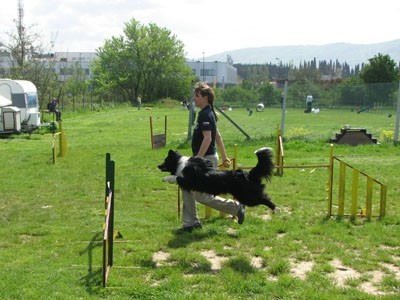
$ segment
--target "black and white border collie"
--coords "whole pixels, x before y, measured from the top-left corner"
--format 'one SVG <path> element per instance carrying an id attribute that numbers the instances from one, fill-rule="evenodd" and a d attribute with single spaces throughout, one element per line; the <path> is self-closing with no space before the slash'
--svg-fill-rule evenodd
<path id="1" fill-rule="evenodd" d="M 230 194 L 238 201 L 242 204 L 247 206 L 266 205 L 275 213 L 279 210 L 264 191 L 265 185 L 261 183 L 264 177 L 268 182 L 272 175 L 274 166 L 272 158 L 272 149 L 265 147 L 254 152 L 258 159 L 257 165 L 248 172 L 242 169 L 232 170 L 217 170 L 213 168 L 211 161 L 200 157 L 189 157 L 181 155 L 178 151 L 169 150 L 168 154 L 163 163 L 157 166 L 163 172 L 168 172 L 172 175 L 164 177 L 163 181 L 171 183 L 177 183 L 182 189 L 201 192 L 215 195 L 226 194 Z"/>

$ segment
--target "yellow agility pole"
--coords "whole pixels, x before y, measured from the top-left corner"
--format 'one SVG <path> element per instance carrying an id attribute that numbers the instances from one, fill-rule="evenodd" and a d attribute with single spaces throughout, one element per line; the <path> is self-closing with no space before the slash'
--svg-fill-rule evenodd
<path id="1" fill-rule="evenodd" d="M 332 198 L 333 186 L 333 161 L 334 163 L 333 156 L 333 144 L 331 144 L 330 147 L 331 147 L 329 164 L 328 171 L 328 216 L 331 216 L 332 214 L 332 202 L 333 196 Z"/>
<path id="2" fill-rule="evenodd" d="M 344 162 L 340 162 L 340 168 L 339 187 L 339 197 L 338 210 L 338 214 L 339 216 L 343 216 L 344 214 L 344 210 L 345 190 L 345 184 L 346 168 L 346 164 L 345 166 Z"/>
<path id="3" fill-rule="evenodd" d="M 381 186 L 380 197 L 380 211 L 379 213 L 380 217 L 384 217 L 385 216 L 386 206 L 386 197 L 387 189 L 385 185 L 379 185 Z"/>
<path id="4" fill-rule="evenodd" d="M 63 128 L 63 123 L 60 119 L 59 124 L 59 130 L 60 134 L 59 143 L 60 149 L 59 156 L 62 157 L 66 155 L 67 149 L 67 142 L 65 134 Z"/>
<path id="5" fill-rule="evenodd" d="M 59 132 L 53 132 L 52 137 L 52 154 L 53 164 L 55 164 L 56 160 L 56 139 L 58 136 L 59 140 L 59 152 L 58 156 L 62 157 L 66 155 L 67 143 L 67 142 L 63 129 L 62 125 L 62 121 L 59 121 Z"/>
<path id="6" fill-rule="evenodd" d="M 355 169 L 353 169 L 352 176 L 352 192 L 351 211 L 351 218 L 353 218 L 354 219 L 357 214 L 358 190 L 359 171 Z"/>
<path id="7" fill-rule="evenodd" d="M 371 217 L 372 213 L 372 200 L 373 184 L 373 180 L 371 177 L 367 176 L 367 189 L 366 194 L 367 192 L 366 199 L 366 217 L 369 218 Z"/>

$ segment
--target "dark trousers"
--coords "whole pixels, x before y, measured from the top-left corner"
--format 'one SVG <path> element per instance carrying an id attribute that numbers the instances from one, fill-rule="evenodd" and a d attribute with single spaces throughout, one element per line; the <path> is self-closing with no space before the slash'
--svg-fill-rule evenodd
<path id="1" fill-rule="evenodd" d="M 57 109 L 51 111 L 56 114 L 56 121 L 60 121 L 61 119 L 61 112 Z"/>
<path id="2" fill-rule="evenodd" d="M 310 113 L 312 109 L 312 102 L 309 102 L 305 104 L 307 105 L 305 112 L 304 110 L 305 113 Z"/>

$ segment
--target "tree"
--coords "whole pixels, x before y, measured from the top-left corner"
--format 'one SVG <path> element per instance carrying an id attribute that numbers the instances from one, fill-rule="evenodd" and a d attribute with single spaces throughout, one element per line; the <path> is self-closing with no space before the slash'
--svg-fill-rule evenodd
<path id="1" fill-rule="evenodd" d="M 124 35 L 106 40 L 105 44 L 97 50 L 98 57 L 94 62 L 93 67 L 94 81 L 97 89 L 108 92 L 113 91 L 120 95 L 123 99 L 133 103 L 140 94 L 145 101 L 152 101 L 164 97 L 172 97 L 176 99 L 180 99 L 188 95 L 191 91 L 191 83 L 194 78 L 192 71 L 185 63 L 183 43 L 176 38 L 170 31 L 153 24 L 147 26 L 141 25 L 137 20 L 133 19 L 125 24 Z"/>
<path id="2" fill-rule="evenodd" d="M 24 14 L 23 5 L 21 0 L 18 0 L 18 18 L 14 21 L 16 29 L 16 32 L 12 32 L 8 33 L 9 38 L 10 42 L 6 47 L 9 51 L 11 53 L 12 61 L 14 69 L 21 71 L 22 74 L 24 70 L 25 62 L 28 60 L 36 53 L 37 43 L 39 39 L 39 35 L 32 30 L 33 25 L 26 27 L 24 23 Z"/>
<path id="3" fill-rule="evenodd" d="M 72 97 L 72 109 L 74 112 L 76 108 L 76 103 L 75 99 L 78 95 L 82 97 L 82 108 L 85 108 L 85 97 L 88 90 L 89 85 L 89 81 L 85 80 L 85 76 L 84 71 L 81 66 L 77 61 L 74 66 L 70 68 L 62 70 L 70 75 L 68 79 L 64 83 L 62 92 L 60 89 L 60 94 L 66 94 Z M 61 95 L 58 96 L 61 98 Z"/>
<path id="4" fill-rule="evenodd" d="M 337 86 L 337 90 L 338 104 L 344 105 L 355 106 L 360 108 L 365 106 L 366 104 L 365 102 L 367 98 L 367 91 L 365 85 L 359 77 L 354 76 L 347 79 L 342 82 Z"/>
<path id="5" fill-rule="evenodd" d="M 393 59 L 391 59 L 389 55 L 384 55 L 379 53 L 379 54 L 368 60 L 370 62 L 364 66 L 360 73 L 360 77 L 364 82 L 368 84 L 369 98 L 369 105 L 375 102 L 389 103 L 390 99 L 391 99 L 390 95 L 395 91 L 396 87 L 394 83 L 398 81 L 400 77 L 399 69 Z"/>
<path id="6" fill-rule="evenodd" d="M 3 76 L 15 79 L 22 79 L 32 81 L 36 86 L 41 98 L 50 97 L 57 87 L 57 77 L 53 70 L 54 66 L 54 55 L 44 53 L 50 53 L 54 44 L 53 40 L 49 48 L 45 46 L 39 33 L 34 30 L 34 25 L 25 26 L 24 21 L 24 12 L 22 0 L 18 0 L 18 18 L 14 21 L 16 30 L 7 33 L 9 40 L 6 44 L 1 43 L 0 46 L 7 50 L 5 52 L 9 54 L 12 66 L 11 68 L 2 72 Z"/>
<path id="7" fill-rule="evenodd" d="M 279 100 L 281 92 L 268 82 L 258 88 L 258 92 L 259 96 L 258 102 L 263 103 L 266 105 L 270 105 L 279 102 Z"/>
<path id="8" fill-rule="evenodd" d="M 295 107 L 303 107 L 305 104 L 306 95 L 310 94 L 313 96 L 314 100 L 313 106 L 316 104 L 321 105 L 320 101 L 321 93 L 321 89 L 320 85 L 316 84 L 315 82 L 307 81 L 304 82 L 300 81 L 296 81 L 289 86 L 287 98 L 290 104 Z"/>
<path id="9" fill-rule="evenodd" d="M 238 86 L 234 86 L 228 88 L 223 91 L 219 97 L 222 103 L 222 106 L 227 106 L 238 105 L 247 107 L 251 107 L 253 105 L 257 102 L 257 95 L 254 89 L 248 89 Z"/>
<path id="10" fill-rule="evenodd" d="M 383 55 L 379 53 L 378 55 L 368 60 L 369 62 L 362 70 L 360 76 L 364 81 L 366 83 L 389 83 L 397 81 L 399 78 L 399 70 L 396 66 L 396 64 L 393 59 L 391 59 L 389 55 Z"/>

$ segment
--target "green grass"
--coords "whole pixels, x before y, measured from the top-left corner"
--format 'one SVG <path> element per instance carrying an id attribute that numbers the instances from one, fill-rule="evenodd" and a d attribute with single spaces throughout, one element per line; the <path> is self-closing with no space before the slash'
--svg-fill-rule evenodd
<path id="1" fill-rule="evenodd" d="M 327 169 L 285 169 L 284 177 L 274 177 L 268 185 L 268 192 L 283 212 L 271 216 L 265 207 L 247 208 L 245 224 L 239 226 L 233 219 L 220 219 L 215 211 L 211 219 L 202 219 L 203 229 L 189 234 L 176 234 L 182 222 L 177 219 L 177 187 L 161 182 L 162 175 L 156 167 L 163 159 L 168 149 L 178 149 L 185 154 L 191 154 L 187 141 L 188 114 L 179 108 L 154 107 L 150 110 L 140 110 L 127 106 L 88 114 L 67 114 L 63 116 L 68 145 L 67 154 L 53 165 L 51 153 L 51 134 L 42 129 L 31 136 L 23 134 L 0 140 L 1 157 L 0 236 L 0 299 L 282 299 L 398 299 L 400 295 L 399 185 L 400 150 L 389 141 L 395 120 L 385 114 L 363 113 L 335 110 L 324 110 L 319 114 L 305 114 L 300 110 L 288 110 L 286 115 L 285 140 L 286 165 L 328 164 L 330 147 L 327 141 L 346 124 L 365 128 L 381 141 L 379 145 L 349 146 L 335 146 L 334 151 L 339 157 L 387 185 L 387 216 L 383 219 L 326 219 Z M 255 163 L 254 150 L 265 145 L 275 147 L 275 135 L 281 116 L 279 109 L 269 109 L 249 116 L 244 108 L 227 112 L 253 139 L 249 141 L 221 115 L 219 126 L 229 154 L 233 156 L 234 144 L 238 144 L 238 163 L 249 167 Z M 115 227 L 124 236 L 115 243 L 114 263 L 106 288 L 101 287 L 102 232 L 104 209 L 105 155 L 108 151 L 116 164 Z M 155 133 L 163 133 L 164 115 L 168 116 L 167 147 L 151 151 L 149 119 L 152 115 Z M 300 262 L 310 262 L 312 266 L 301 280 L 292 273 Z M 360 275 L 343 279 L 343 287 L 333 277 L 352 270 Z M 218 269 L 204 254 L 211 253 L 220 261 Z M 163 252 L 165 260 L 156 261 L 153 256 Z M 363 286 L 370 283 L 375 289 L 367 293 Z M 379 272 L 381 279 L 373 281 L 373 272 Z M 331 264 L 338 259 L 343 266 L 339 268 Z M 203 216 L 203 207 L 199 204 L 199 214 Z M 374 189 L 374 202 L 379 195 Z"/>

